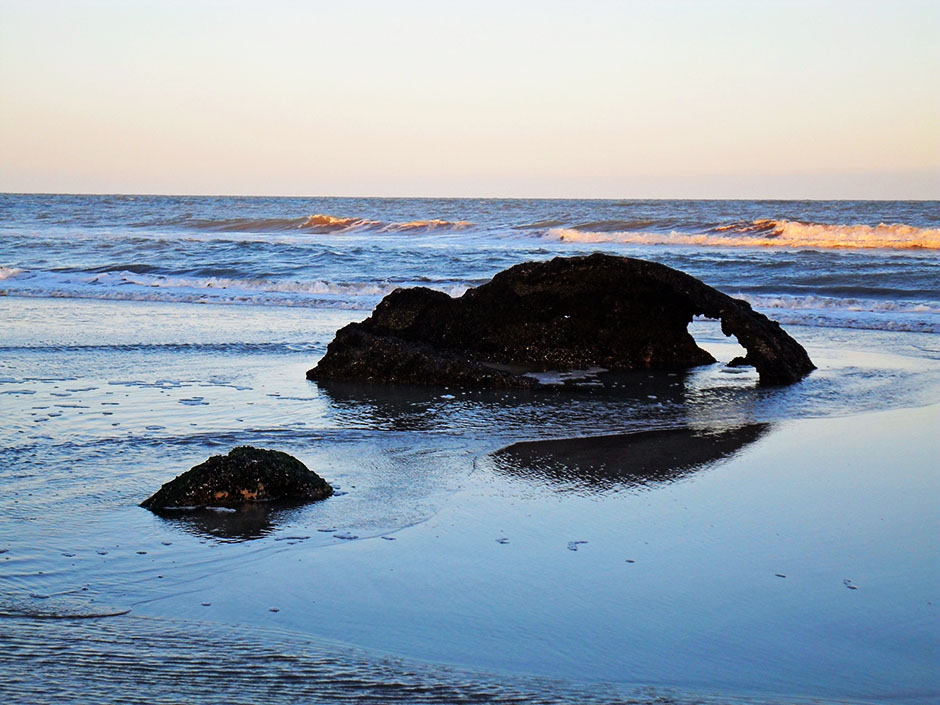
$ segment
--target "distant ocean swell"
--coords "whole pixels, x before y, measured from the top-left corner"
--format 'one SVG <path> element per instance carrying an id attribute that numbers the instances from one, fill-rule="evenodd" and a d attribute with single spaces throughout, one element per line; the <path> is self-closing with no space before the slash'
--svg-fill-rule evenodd
<path id="1" fill-rule="evenodd" d="M 549 219 L 520 224 L 505 223 L 503 232 L 531 232 L 556 241 L 578 243 L 615 243 L 645 245 L 683 245 L 728 247 L 858 249 L 940 249 L 940 228 L 924 228 L 902 223 L 881 223 L 877 225 L 821 223 L 779 219 L 760 219 L 722 224 L 683 221 L 676 218 L 665 217 L 656 219 L 603 220 L 573 223 L 562 219 Z M 364 217 L 318 214 L 292 218 L 247 218 L 211 219 L 180 217 L 133 223 L 136 228 L 168 228 L 200 232 L 239 233 L 285 233 L 294 232 L 337 235 L 374 233 L 387 234 L 419 234 L 475 229 L 477 224 L 468 220 L 450 220 L 435 218 L 393 222 Z"/>

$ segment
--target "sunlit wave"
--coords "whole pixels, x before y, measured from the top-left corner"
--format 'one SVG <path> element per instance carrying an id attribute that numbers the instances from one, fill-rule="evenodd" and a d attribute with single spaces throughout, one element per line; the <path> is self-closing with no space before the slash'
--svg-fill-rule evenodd
<path id="1" fill-rule="evenodd" d="M 793 221 L 768 219 L 717 227 L 706 233 L 657 233 L 630 231 L 602 232 L 572 228 L 551 228 L 547 235 L 565 242 L 588 243 L 624 243 L 646 245 L 682 245 L 742 247 L 818 248 L 833 249 L 940 249 L 940 229 L 920 228 L 906 224 L 852 225 L 805 223 Z"/>

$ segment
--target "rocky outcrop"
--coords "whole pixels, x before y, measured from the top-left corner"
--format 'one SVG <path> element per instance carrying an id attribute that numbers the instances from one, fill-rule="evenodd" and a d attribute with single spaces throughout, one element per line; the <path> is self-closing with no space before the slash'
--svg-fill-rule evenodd
<path id="1" fill-rule="evenodd" d="M 713 362 L 715 358 L 697 346 L 686 328 L 696 314 L 721 321 L 722 333 L 735 336 L 747 352 L 744 362 L 757 368 L 761 384 L 778 385 L 795 383 L 815 368 L 804 349 L 777 324 L 751 308 L 746 302 L 727 296 L 691 276 L 657 263 L 602 254 L 520 264 L 499 273 L 490 281 L 456 298 L 425 288 L 398 289 L 384 298 L 367 320 L 339 329 L 324 358 L 306 374 L 308 379 L 432 385 L 532 388 L 540 385 L 529 373 L 553 370 L 571 370 L 600 367 L 613 371 L 644 369 L 683 369 Z"/>
<path id="2" fill-rule="evenodd" d="M 141 506 L 155 511 L 168 508 L 235 507 L 249 503 L 274 501 L 298 503 L 323 499 L 333 494 L 333 487 L 298 460 L 285 453 L 248 446 L 235 448 L 226 455 L 213 456 L 164 485 L 153 495 L 144 501 Z"/>

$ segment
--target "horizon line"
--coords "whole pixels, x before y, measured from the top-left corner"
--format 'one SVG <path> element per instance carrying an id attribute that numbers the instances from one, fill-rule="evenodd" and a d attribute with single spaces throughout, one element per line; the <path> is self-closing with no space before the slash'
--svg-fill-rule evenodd
<path id="1" fill-rule="evenodd" d="M 639 197 L 624 196 L 616 197 L 592 196 L 579 197 L 571 196 L 459 196 L 351 195 L 305 195 L 226 193 L 160 193 L 103 191 L 99 192 L 41 191 L 0 191 L 0 195 L 9 196 L 143 197 L 186 198 L 257 198 L 280 199 L 348 199 L 372 200 L 484 200 L 523 201 L 755 201 L 790 202 L 940 202 L 940 195 L 934 198 L 868 198 L 846 197 L 829 198 L 821 197 Z"/>

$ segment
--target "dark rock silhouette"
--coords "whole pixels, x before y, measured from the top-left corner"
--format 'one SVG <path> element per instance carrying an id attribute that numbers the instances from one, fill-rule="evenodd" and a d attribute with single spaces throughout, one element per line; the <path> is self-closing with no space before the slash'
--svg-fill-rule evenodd
<path id="1" fill-rule="evenodd" d="M 255 502 L 307 502 L 323 499 L 333 494 L 333 488 L 315 473 L 306 468 L 300 461 L 285 453 L 248 446 L 235 447 L 227 456 L 213 456 L 164 485 L 153 495 L 144 501 L 141 506 L 155 511 L 168 508 L 225 507 L 232 508 Z"/>
<path id="2" fill-rule="evenodd" d="M 410 384 L 533 389 L 541 384 L 526 373 L 599 367 L 614 371 L 642 369 L 682 369 L 715 362 L 711 355 L 697 346 L 686 328 L 696 314 L 720 320 L 723 334 L 735 336 L 748 353 L 742 362 L 756 367 L 762 385 L 793 384 L 815 368 L 804 349 L 773 321 L 752 310 L 748 303 L 729 297 L 689 275 L 657 263 L 602 254 L 519 264 L 495 275 L 492 280 L 456 298 L 422 287 L 396 290 L 382 300 L 368 319 L 339 329 L 322 360 L 306 374 L 308 379 Z"/>

